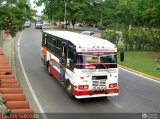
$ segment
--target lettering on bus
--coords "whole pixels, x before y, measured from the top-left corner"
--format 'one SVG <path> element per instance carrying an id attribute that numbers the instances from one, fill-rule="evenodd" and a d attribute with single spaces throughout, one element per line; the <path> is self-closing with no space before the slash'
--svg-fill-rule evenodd
<path id="1" fill-rule="evenodd" d="M 115 49 L 81 49 L 81 52 L 115 52 Z"/>
<path id="2" fill-rule="evenodd" d="M 96 72 L 101 72 L 108 73 L 106 72 L 115 73 L 118 71 L 115 69 L 85 69 L 81 71 L 83 72 L 81 73 L 89 73 L 93 72 L 91 73 Z"/>

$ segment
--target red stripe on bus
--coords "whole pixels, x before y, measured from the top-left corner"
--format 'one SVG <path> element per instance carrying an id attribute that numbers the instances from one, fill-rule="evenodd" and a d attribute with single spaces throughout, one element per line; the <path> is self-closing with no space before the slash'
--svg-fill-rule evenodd
<path id="1" fill-rule="evenodd" d="M 62 66 L 61 64 L 54 59 L 50 59 L 51 62 L 54 62 L 59 65 Z"/>
<path id="2" fill-rule="evenodd" d="M 60 74 L 54 67 L 50 66 L 50 71 L 53 76 L 58 80 L 60 80 Z"/>

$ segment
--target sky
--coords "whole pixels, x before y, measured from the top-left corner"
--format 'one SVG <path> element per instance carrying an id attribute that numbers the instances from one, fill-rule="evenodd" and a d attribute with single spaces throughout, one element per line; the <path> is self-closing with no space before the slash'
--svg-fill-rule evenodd
<path id="1" fill-rule="evenodd" d="M 37 15 L 42 15 L 42 12 L 44 8 L 44 5 L 40 6 L 42 7 L 37 7 L 34 3 L 33 1 L 35 0 L 30 0 L 30 1 L 32 8 L 37 10 L 37 12 L 38 10 Z"/>

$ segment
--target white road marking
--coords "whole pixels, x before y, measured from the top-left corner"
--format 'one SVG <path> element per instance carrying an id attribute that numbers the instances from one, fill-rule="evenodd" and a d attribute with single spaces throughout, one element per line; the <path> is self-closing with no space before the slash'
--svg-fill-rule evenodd
<path id="1" fill-rule="evenodd" d="M 160 84 L 160 81 L 155 80 L 147 77 L 145 76 L 143 76 L 134 72 L 128 70 L 120 67 L 119 68 L 126 71 L 127 72 L 131 73 L 140 77 L 146 78 L 147 79 L 151 81 L 153 81 Z"/>
<path id="2" fill-rule="evenodd" d="M 34 91 L 29 80 L 23 65 L 21 58 L 19 46 L 20 46 L 20 42 L 23 32 L 22 32 L 18 40 L 18 55 L 21 67 L 26 81 L 30 91 L 37 105 L 39 110 L 43 117 L 43 119 L 47 119 L 47 118 L 41 105 L 37 97 L 36 96 Z"/>

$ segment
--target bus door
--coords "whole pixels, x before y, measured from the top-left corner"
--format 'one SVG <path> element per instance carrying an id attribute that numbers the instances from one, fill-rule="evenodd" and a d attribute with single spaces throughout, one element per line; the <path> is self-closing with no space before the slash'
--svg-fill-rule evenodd
<path id="1" fill-rule="evenodd" d="M 66 42 L 62 42 L 62 50 L 60 58 L 60 65 L 61 63 L 60 72 L 60 80 L 62 84 L 63 82 L 64 84 L 65 80 L 66 66 L 67 68 L 66 64 L 67 66 L 67 47 Z M 63 57 L 63 55 L 64 55 L 64 56 Z M 64 67 L 64 65 L 65 65 L 65 66 Z"/>
<path id="2" fill-rule="evenodd" d="M 43 35 L 42 44 L 42 58 L 44 65 L 46 65 L 46 61 L 47 49 L 47 41 L 48 35 L 44 33 Z"/>

